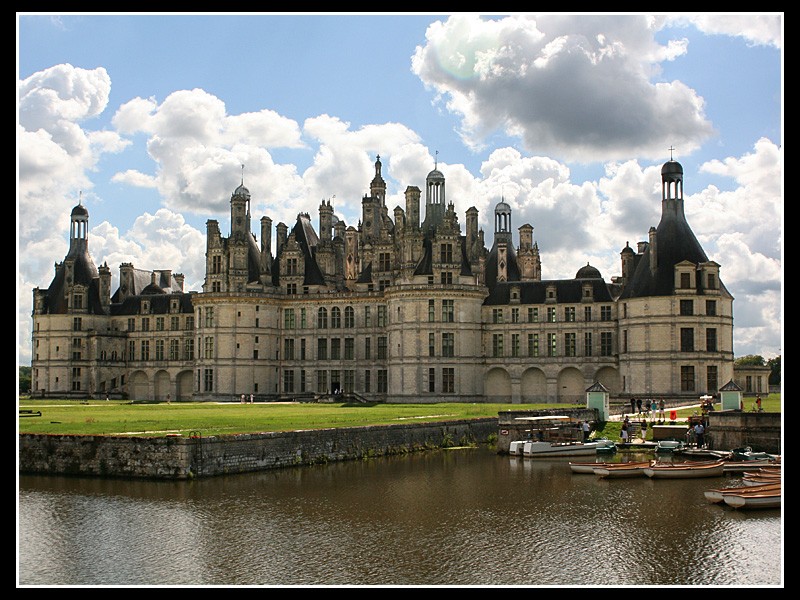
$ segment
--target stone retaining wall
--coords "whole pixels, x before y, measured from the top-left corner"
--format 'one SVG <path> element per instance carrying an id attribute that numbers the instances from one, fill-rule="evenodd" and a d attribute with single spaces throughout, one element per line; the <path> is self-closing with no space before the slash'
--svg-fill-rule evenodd
<path id="1" fill-rule="evenodd" d="M 782 454 L 782 413 L 749 412 L 734 410 L 714 411 L 708 414 L 708 435 L 711 439 L 714 449 L 725 450 L 749 446 L 755 451 L 777 454 Z"/>
<path id="2" fill-rule="evenodd" d="M 182 479 L 259 471 L 277 468 L 406 453 L 437 447 L 483 443 L 498 433 L 498 418 L 482 418 L 471 420 L 283 432 L 274 432 L 213 437 L 165 437 L 155 438 L 28 434 L 19 434 L 19 473 L 133 478 Z"/>

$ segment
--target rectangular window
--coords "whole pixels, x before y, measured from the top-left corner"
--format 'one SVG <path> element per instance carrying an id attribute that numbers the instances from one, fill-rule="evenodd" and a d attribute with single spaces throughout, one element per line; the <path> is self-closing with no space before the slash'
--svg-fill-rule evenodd
<path id="1" fill-rule="evenodd" d="M 372 338 L 368 337 L 364 339 L 364 348 L 365 354 L 364 358 L 368 360 L 372 359 L 371 358 L 371 339 Z"/>
<path id="2" fill-rule="evenodd" d="M 391 254 L 386 252 L 380 252 L 379 255 L 379 266 L 378 271 L 391 271 Z"/>
<path id="3" fill-rule="evenodd" d="M 693 316 L 693 300 L 680 300 L 680 316 Z"/>
<path id="4" fill-rule="evenodd" d="M 150 331 L 150 321 L 149 317 L 143 317 L 141 323 L 142 327 L 141 331 L 146 332 Z"/>
<path id="5" fill-rule="evenodd" d="M 493 334 L 492 341 L 492 357 L 504 357 L 503 338 L 503 334 Z"/>
<path id="6" fill-rule="evenodd" d="M 214 323 L 214 307 L 207 307 L 205 310 L 205 327 L 213 327 Z"/>
<path id="7" fill-rule="evenodd" d="M 440 263 L 448 263 L 453 262 L 453 248 L 452 244 L 443 243 L 440 247 Z"/>
<path id="8" fill-rule="evenodd" d="M 212 258 L 212 274 L 218 274 L 221 272 L 222 258 L 220 255 L 213 255 Z"/>
<path id="9" fill-rule="evenodd" d="M 286 258 L 286 271 L 285 275 L 289 276 L 298 275 L 298 263 L 297 258 Z"/>
<path id="10" fill-rule="evenodd" d="M 611 308 L 610 304 L 605 306 L 601 306 L 601 321 L 611 321 L 612 319 L 611 314 Z"/>
<path id="11" fill-rule="evenodd" d="M 711 352 L 717 352 L 717 328 L 706 328 L 706 351 Z"/>
<path id="12" fill-rule="evenodd" d="M 286 290 L 287 295 L 296 295 L 297 293 L 297 284 L 295 283 L 287 283 Z"/>
<path id="13" fill-rule="evenodd" d="M 600 351 L 601 356 L 613 356 L 613 340 L 611 332 L 601 332 L 600 335 L 601 338 L 600 341 L 601 346 Z"/>
<path id="14" fill-rule="evenodd" d="M 328 315 L 326 307 L 320 307 L 317 312 L 317 329 L 328 329 Z"/>
<path id="15" fill-rule="evenodd" d="M 331 338 L 331 360 L 341 360 L 341 338 Z"/>
<path id="16" fill-rule="evenodd" d="M 204 392 L 212 392 L 214 388 L 213 387 L 214 380 L 213 375 L 213 369 L 204 369 L 204 376 L 203 380 L 204 384 Z"/>
<path id="17" fill-rule="evenodd" d="M 387 324 L 387 310 L 386 306 L 380 305 L 382 306 L 378 306 L 377 317 L 377 327 L 385 327 Z"/>
<path id="18" fill-rule="evenodd" d="M 435 334 L 431 332 L 428 335 L 428 356 L 431 357 L 435 356 Z"/>
<path id="19" fill-rule="evenodd" d="M 449 285 L 453 283 L 453 273 L 449 271 L 442 271 L 440 274 L 440 283 L 443 285 Z"/>
<path id="20" fill-rule="evenodd" d="M 127 331 L 131 332 L 135 331 L 135 319 L 133 318 L 128 318 L 127 321 Z"/>
<path id="21" fill-rule="evenodd" d="M 693 366 L 681 366 L 681 391 L 686 392 L 691 392 L 695 391 L 695 374 Z"/>
<path id="22" fill-rule="evenodd" d="M 295 356 L 295 339 L 285 338 L 284 341 L 284 360 L 294 360 Z"/>
<path id="23" fill-rule="evenodd" d="M 284 329 L 295 329 L 295 310 L 287 307 L 284 311 Z"/>
<path id="24" fill-rule="evenodd" d="M 302 393 L 307 391 L 306 388 L 306 371 L 303 369 L 301 369 L 299 375 L 299 391 Z"/>
<path id="25" fill-rule="evenodd" d="M 715 300 L 706 300 L 706 315 L 711 316 L 717 316 L 717 304 Z"/>
<path id="26" fill-rule="evenodd" d="M 694 328 L 681 328 L 680 332 L 680 336 L 681 352 L 694 352 Z"/>
<path id="27" fill-rule="evenodd" d="M 165 340 L 161 339 L 155 340 L 155 360 L 159 361 L 163 361 L 165 357 Z"/>
<path id="28" fill-rule="evenodd" d="M 327 339 L 325 338 L 319 338 L 317 346 L 317 360 L 327 360 L 328 356 L 327 350 L 328 346 Z"/>
<path id="29" fill-rule="evenodd" d="M 593 355 L 592 348 L 592 333 L 587 331 L 584 335 L 584 356 L 588 357 Z"/>
<path id="30" fill-rule="evenodd" d="M 513 333 L 511 343 L 511 357 L 519 357 L 520 347 L 520 334 L 517 333 Z"/>
<path id="31" fill-rule="evenodd" d="M 691 281 L 690 277 L 691 277 L 690 273 L 684 272 L 680 274 L 680 289 L 691 289 Z"/>
<path id="32" fill-rule="evenodd" d="M 552 357 L 557 356 L 557 337 L 555 333 L 547 333 L 547 344 L 548 356 Z"/>
<path id="33" fill-rule="evenodd" d="M 371 371 L 369 370 L 365 370 L 364 375 L 364 392 L 366 393 L 370 393 L 371 391 Z"/>
<path id="34" fill-rule="evenodd" d="M 707 392 L 711 394 L 716 393 L 719 388 L 718 374 L 718 370 L 717 366 L 707 366 L 707 371 L 706 375 L 707 383 Z"/>
<path id="35" fill-rule="evenodd" d="M 443 299 L 442 302 L 442 322 L 450 323 L 454 322 L 454 299 Z"/>
<path id="36" fill-rule="evenodd" d="M 377 388 L 378 393 L 388 393 L 388 374 L 387 370 L 383 369 L 379 369 L 377 372 Z"/>
<path id="37" fill-rule="evenodd" d="M 81 367 L 72 367 L 72 382 L 71 387 L 73 391 L 79 391 L 81 388 L 80 382 L 81 374 Z"/>
<path id="38" fill-rule="evenodd" d="M 435 387 L 435 368 L 428 368 L 428 391 L 432 393 L 436 392 Z"/>
<path id="39" fill-rule="evenodd" d="M 455 393 L 455 388 L 454 383 L 455 379 L 454 372 L 454 368 L 442 368 L 442 393 Z"/>
<path id="40" fill-rule="evenodd" d="M 301 308 L 300 311 L 300 327 L 302 328 L 306 328 L 307 326 L 307 317 L 306 308 Z"/>
<path id="41" fill-rule="evenodd" d="M 156 317 L 156 331 L 164 331 L 165 320 L 164 317 Z"/>
<path id="42" fill-rule="evenodd" d="M 82 318 L 80 317 L 76 317 L 74 318 L 73 319 L 73 331 L 81 331 L 82 329 Z"/>
<path id="43" fill-rule="evenodd" d="M 353 370 L 343 370 L 343 392 L 350 393 L 354 391 L 354 387 L 355 373 Z"/>
<path id="44" fill-rule="evenodd" d="M 177 316 L 172 316 L 170 319 L 170 329 L 174 331 L 176 331 L 180 329 L 179 322 L 179 317 Z"/>
<path id="45" fill-rule="evenodd" d="M 564 318 L 565 322 L 575 322 L 576 318 L 576 314 L 575 307 L 564 307 Z"/>
<path id="46" fill-rule="evenodd" d="M 377 359 L 381 360 L 385 360 L 387 357 L 387 337 L 383 336 L 379 336 L 378 338 L 377 355 Z"/>
<path id="47" fill-rule="evenodd" d="M 716 289 L 717 286 L 715 274 L 709 273 L 707 276 L 707 289 L 712 290 Z"/>
<path id="48" fill-rule="evenodd" d="M 539 357 L 539 333 L 528 333 L 528 357 Z"/>
<path id="49" fill-rule="evenodd" d="M 186 317 L 185 326 L 185 330 L 189 331 L 193 331 L 194 329 L 194 317 L 192 316 L 188 316 Z"/>
<path id="50" fill-rule="evenodd" d="M 492 309 L 492 322 L 496 324 L 504 323 L 503 322 L 503 309 L 499 308 L 494 308 L 496 309 Z"/>
<path id="51" fill-rule="evenodd" d="M 83 307 L 83 296 L 79 294 L 75 294 L 74 296 L 73 294 L 73 308 L 76 309 L 82 309 Z"/>
<path id="52" fill-rule="evenodd" d="M 174 361 L 179 360 L 180 354 L 180 345 L 179 340 L 175 339 L 171 339 L 169 346 L 169 360 Z"/>
<path id="53" fill-rule="evenodd" d="M 450 332 L 442 333 L 442 357 L 454 357 L 454 333 Z"/>
<path id="54" fill-rule="evenodd" d="M 209 336 L 210 337 L 205 337 L 204 342 L 204 359 L 210 359 L 215 357 L 213 355 L 214 351 L 214 338 Z"/>
<path id="55" fill-rule="evenodd" d="M 294 369 L 285 369 L 283 372 L 283 393 L 294 393 Z"/>
<path id="56" fill-rule="evenodd" d="M 306 339 L 301 337 L 300 342 L 300 360 L 306 360 Z"/>
<path id="57" fill-rule="evenodd" d="M 354 338 L 345 338 L 344 353 L 344 360 L 355 360 L 355 352 L 354 350 L 355 346 L 355 342 Z"/>
<path id="58" fill-rule="evenodd" d="M 194 339 L 186 339 L 184 345 L 184 360 L 194 360 Z"/>
<path id="59" fill-rule="evenodd" d="M 538 322 L 539 318 L 539 314 L 538 307 L 529 307 L 528 310 L 528 322 L 531 323 Z"/>
<path id="60" fill-rule="evenodd" d="M 520 322 L 520 318 L 519 309 L 518 307 L 515 307 L 511 309 L 511 322 L 514 323 L 518 323 Z"/>
<path id="61" fill-rule="evenodd" d="M 133 341 L 129 341 L 128 348 L 128 355 L 127 359 L 130 360 L 135 360 L 135 342 Z"/>
<path id="62" fill-rule="evenodd" d="M 547 310 L 547 322 L 556 322 L 556 311 L 555 307 L 548 307 Z"/>
<path id="63" fill-rule="evenodd" d="M 327 394 L 329 392 L 328 385 L 328 379 L 326 370 L 317 370 L 317 393 Z"/>
<path id="64" fill-rule="evenodd" d="M 628 350 L 628 333 L 627 329 L 622 331 L 623 336 L 622 343 L 622 352 L 627 354 Z"/>
<path id="65" fill-rule="evenodd" d="M 142 340 L 140 348 L 140 360 L 146 361 L 150 359 L 150 344 L 148 340 Z"/>
<path id="66" fill-rule="evenodd" d="M 428 303 L 428 322 L 434 322 L 435 320 L 435 300 L 429 298 Z"/>
<path id="67" fill-rule="evenodd" d="M 564 333 L 564 356 L 570 357 L 574 357 L 577 355 L 576 340 L 576 333 Z"/>

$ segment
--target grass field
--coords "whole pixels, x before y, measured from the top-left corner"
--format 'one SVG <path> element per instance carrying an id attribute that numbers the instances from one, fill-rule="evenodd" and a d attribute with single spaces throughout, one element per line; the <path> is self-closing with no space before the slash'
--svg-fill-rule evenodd
<path id="1" fill-rule="evenodd" d="M 77 435 L 122 435 L 155 437 L 173 434 L 190 435 L 196 432 L 204 437 L 235 434 L 392 424 L 408 422 L 426 422 L 498 416 L 499 411 L 527 409 L 579 408 L 583 406 L 544 404 L 523 404 L 446 403 L 430 404 L 374 404 L 257 403 L 253 404 L 193 402 L 153 403 L 132 403 L 125 401 L 103 401 L 47 400 L 19 398 L 19 411 L 41 412 L 41 416 L 19 416 L 18 433 Z M 766 412 L 781 412 L 780 393 L 764 397 L 763 408 Z M 596 434 L 613 439 L 619 438 L 619 422 L 609 422 Z M 695 411 L 691 408 L 678 411 L 679 419 L 688 417 Z"/>

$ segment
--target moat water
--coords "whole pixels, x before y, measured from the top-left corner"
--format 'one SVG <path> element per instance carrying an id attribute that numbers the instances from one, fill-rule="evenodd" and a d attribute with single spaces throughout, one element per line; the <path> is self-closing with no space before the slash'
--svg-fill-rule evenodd
<path id="1" fill-rule="evenodd" d="M 487 448 L 428 451 L 411 455 L 346 462 L 184 482 L 133 481 L 20 475 L 18 486 L 18 586 L 601 586 L 783 586 L 783 527 L 781 510 L 738 511 L 706 502 L 703 490 L 740 483 L 738 476 L 678 480 L 626 479 L 610 481 L 570 472 L 567 459 L 523 459 L 499 455 Z"/>

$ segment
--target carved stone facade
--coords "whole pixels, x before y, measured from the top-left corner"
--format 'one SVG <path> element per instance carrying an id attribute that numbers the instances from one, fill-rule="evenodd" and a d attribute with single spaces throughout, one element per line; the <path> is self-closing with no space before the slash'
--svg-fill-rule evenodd
<path id="1" fill-rule="evenodd" d="M 241 184 L 231 195 L 231 235 L 223 238 L 217 220 L 207 221 L 206 278 L 201 292 L 183 292 L 183 277 L 170 271 L 139 271 L 129 264 L 120 265 L 120 287 L 112 296 L 110 268 L 95 268 L 88 251 L 88 212 L 81 204 L 73 210 L 70 249 L 47 290 L 34 289 L 32 378 L 34 394 L 53 397 L 121 396 L 144 400 L 233 400 L 252 394 L 259 400 L 298 399 L 344 392 L 372 402 L 584 402 L 586 388 L 599 381 L 615 396 L 696 396 L 715 392 L 733 377 L 733 299 L 719 279 L 720 265 L 707 259 L 684 217 L 682 167 L 672 159 L 662 167 L 662 220 L 634 250 L 627 246 L 621 252 L 621 275 L 606 282 L 598 270 L 587 264 L 572 279 L 543 280 L 539 250 L 530 224 L 519 227 L 519 247 L 513 245 L 510 206 L 502 201 L 495 208 L 493 246 L 487 250 L 475 207 L 467 210 L 463 233 L 452 203 L 447 201 L 444 175 L 436 168 L 426 176 L 424 218 L 420 205 L 423 194 L 415 185 L 405 189 L 405 208 L 395 207 L 390 218 L 385 202 L 386 187 L 379 156 L 357 226 L 338 220 L 330 201 L 321 202 L 317 233 L 307 213 L 300 213 L 292 226 L 276 224 L 276 256 L 272 256 L 271 218 L 261 217 L 260 245 L 251 230 L 250 191 Z"/>

